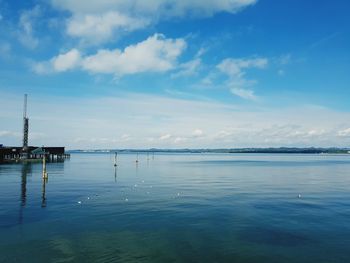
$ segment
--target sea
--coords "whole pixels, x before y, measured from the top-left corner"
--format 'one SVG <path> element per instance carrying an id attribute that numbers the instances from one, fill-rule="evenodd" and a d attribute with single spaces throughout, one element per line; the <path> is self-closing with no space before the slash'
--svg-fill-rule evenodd
<path id="1" fill-rule="evenodd" d="M 35 263 L 48 262 L 161 262 L 246 262 L 345 263 L 350 262 L 350 155 L 254 154 L 176 154 L 172 153 L 138 154 L 132 153 L 118 154 L 117 164 L 114 168 L 114 153 L 76 153 L 63 163 L 47 163 L 48 180 L 42 178 L 42 163 L 0 165 L 0 262 L 8 263 L 15 262 Z"/>

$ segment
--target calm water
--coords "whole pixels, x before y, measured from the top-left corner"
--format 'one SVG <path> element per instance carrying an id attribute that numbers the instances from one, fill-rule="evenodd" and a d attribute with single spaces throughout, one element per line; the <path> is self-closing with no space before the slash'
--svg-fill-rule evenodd
<path id="1" fill-rule="evenodd" d="M 108 154 L 73 154 L 66 163 L 48 164 L 49 180 L 44 184 L 41 175 L 41 164 L 23 165 L 0 165 L 0 262 L 207 262 L 350 262 L 350 156 L 308 155 L 275 155 L 175 154 L 149 156 L 139 155 L 139 164 L 135 166 L 135 155 L 118 155 L 118 169 L 114 169 L 112 156 Z"/>

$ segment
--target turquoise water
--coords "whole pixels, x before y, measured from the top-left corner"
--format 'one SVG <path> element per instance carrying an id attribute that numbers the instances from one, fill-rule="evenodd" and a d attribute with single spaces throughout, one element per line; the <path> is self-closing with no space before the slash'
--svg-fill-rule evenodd
<path id="1" fill-rule="evenodd" d="M 0 262 L 215 262 L 350 262 L 350 156 L 334 155 L 203 154 L 167 154 L 151 156 L 139 155 L 139 164 L 135 165 L 135 154 L 118 155 L 118 169 L 113 168 L 113 156 L 108 154 L 74 154 L 64 163 L 48 163 L 49 180 L 43 183 L 40 164 L 22 165 L 0 165 Z"/>

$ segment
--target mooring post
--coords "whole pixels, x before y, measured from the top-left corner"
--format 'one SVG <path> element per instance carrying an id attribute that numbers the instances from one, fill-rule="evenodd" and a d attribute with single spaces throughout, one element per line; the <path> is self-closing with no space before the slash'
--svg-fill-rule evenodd
<path id="1" fill-rule="evenodd" d="M 117 152 L 115 152 L 114 161 L 114 167 L 117 167 Z"/>
<path id="2" fill-rule="evenodd" d="M 44 153 L 43 158 L 43 178 L 46 179 L 48 178 L 48 174 L 46 170 L 46 157 Z"/>

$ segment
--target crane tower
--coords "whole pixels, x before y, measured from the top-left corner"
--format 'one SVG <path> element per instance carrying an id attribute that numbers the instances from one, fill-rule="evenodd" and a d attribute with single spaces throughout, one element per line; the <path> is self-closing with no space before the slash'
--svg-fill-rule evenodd
<path id="1" fill-rule="evenodd" d="M 23 154 L 22 156 L 23 158 L 27 158 L 28 156 L 28 142 L 29 124 L 29 119 L 27 116 L 27 94 L 25 94 L 24 97 L 24 103 L 23 120 L 23 146 L 22 150 Z"/>

